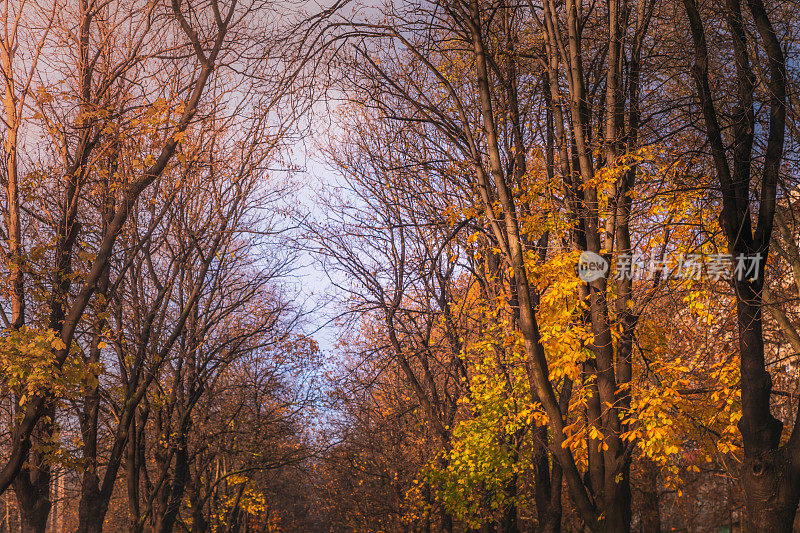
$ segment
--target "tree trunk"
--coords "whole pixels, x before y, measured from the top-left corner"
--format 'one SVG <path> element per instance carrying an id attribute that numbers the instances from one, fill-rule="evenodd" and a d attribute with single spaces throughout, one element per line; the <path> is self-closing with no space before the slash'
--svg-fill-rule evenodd
<path id="1" fill-rule="evenodd" d="M 798 477 L 787 449 L 782 447 L 776 450 L 768 450 L 757 454 L 746 454 L 740 472 L 740 481 L 746 497 L 747 519 L 747 531 L 758 532 L 792 532 L 800 494 L 798 490 Z"/>
<path id="2" fill-rule="evenodd" d="M 17 497 L 21 521 L 20 528 L 21 533 L 45 533 L 51 505 L 49 496 L 50 478 L 49 466 L 44 466 L 40 468 L 27 466 L 22 469 L 12 484 Z M 30 454 L 32 459 L 34 454 Z"/>
<path id="3" fill-rule="evenodd" d="M 751 282 L 745 280 L 736 283 L 739 333 L 739 347 L 741 355 L 742 375 L 749 377 L 742 380 L 743 416 L 738 425 L 743 439 L 745 456 L 740 471 L 740 481 L 746 498 L 748 531 L 792 532 L 794 519 L 800 497 L 800 479 L 791 454 L 787 448 L 778 447 L 783 425 L 770 414 L 771 377 L 765 368 L 760 295 Z M 789 443 L 794 443 L 795 437 Z"/>
<path id="4" fill-rule="evenodd" d="M 609 533 L 617 533 L 630 531 L 631 520 L 632 516 L 631 511 L 631 496 L 629 476 L 629 467 L 624 469 L 618 482 L 614 478 L 606 480 L 606 489 L 604 492 L 605 500 L 604 504 L 605 514 L 605 519 L 602 524 L 602 531 Z"/>
<path id="5" fill-rule="evenodd" d="M 79 522 L 77 530 L 78 533 L 90 533 L 99 532 L 103 530 L 104 519 L 108 508 L 108 501 L 100 495 L 100 491 L 95 489 L 82 494 L 79 506 Z"/>
<path id="6" fill-rule="evenodd" d="M 501 531 L 504 533 L 519 533 L 518 520 L 518 508 L 516 503 L 517 493 L 517 475 L 513 473 L 508 483 L 506 489 L 507 496 L 513 500 L 503 509 L 503 515 L 501 525 Z"/>
<path id="7" fill-rule="evenodd" d="M 641 485 L 642 495 L 642 500 L 640 509 L 641 523 L 641 531 L 651 533 L 661 533 L 660 496 L 658 484 L 658 474 L 659 468 L 653 461 L 646 457 L 642 457 L 640 464 L 644 480 Z"/>
<path id="8" fill-rule="evenodd" d="M 28 460 L 23 466 L 18 475 L 13 482 L 13 486 L 19 505 L 21 524 L 21 532 L 26 533 L 45 533 L 51 506 L 50 496 L 51 468 L 45 456 L 34 445 L 28 456 Z M 44 417 L 40 419 L 31 438 L 33 442 L 41 444 L 47 441 L 52 434 L 52 421 L 56 415 L 55 409 L 51 403 L 45 407 Z"/>

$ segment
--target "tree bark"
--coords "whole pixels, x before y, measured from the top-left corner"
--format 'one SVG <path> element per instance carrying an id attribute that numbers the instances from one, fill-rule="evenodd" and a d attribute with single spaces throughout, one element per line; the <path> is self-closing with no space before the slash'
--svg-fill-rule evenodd
<path id="1" fill-rule="evenodd" d="M 644 480 L 641 486 L 642 495 L 642 499 L 640 511 L 641 529 L 643 532 L 654 533 L 661 533 L 660 495 L 658 483 L 658 474 L 659 468 L 653 461 L 646 457 L 641 457 L 640 464 Z"/>
<path id="2" fill-rule="evenodd" d="M 30 464 L 23 467 L 19 474 L 12 483 L 18 502 L 21 524 L 21 533 L 45 533 L 51 505 L 49 494 L 50 484 L 50 466 L 34 451 L 30 456 Z"/>

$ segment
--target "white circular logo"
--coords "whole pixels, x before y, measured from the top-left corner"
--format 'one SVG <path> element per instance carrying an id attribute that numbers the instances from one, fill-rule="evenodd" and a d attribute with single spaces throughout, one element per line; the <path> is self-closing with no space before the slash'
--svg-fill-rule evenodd
<path id="1" fill-rule="evenodd" d="M 580 279 L 588 283 L 601 278 L 605 276 L 609 268 L 608 262 L 601 256 L 595 252 L 585 251 L 580 254 L 577 266 L 578 275 Z"/>

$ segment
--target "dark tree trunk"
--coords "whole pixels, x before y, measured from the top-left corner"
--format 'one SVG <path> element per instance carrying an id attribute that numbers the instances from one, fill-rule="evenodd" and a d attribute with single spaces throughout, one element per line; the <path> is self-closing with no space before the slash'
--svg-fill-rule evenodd
<path id="1" fill-rule="evenodd" d="M 441 531 L 445 533 L 453 533 L 453 517 L 443 509 L 441 511 Z"/>
<path id="2" fill-rule="evenodd" d="M 642 470 L 643 480 L 641 485 L 642 499 L 640 511 L 641 521 L 641 531 L 651 533 L 661 533 L 660 496 L 658 484 L 658 476 L 659 468 L 653 461 L 646 457 L 642 457 L 640 464 Z"/>
<path id="3" fill-rule="evenodd" d="M 627 461 L 620 474 L 621 478 L 619 481 L 613 478 L 606 480 L 606 489 L 604 495 L 606 499 L 605 504 L 606 515 L 602 525 L 602 531 L 609 533 L 614 533 L 630 531 L 631 520 L 632 516 L 631 509 L 631 497 L 629 473 L 629 463 Z"/>
<path id="4" fill-rule="evenodd" d="M 28 456 L 28 460 L 12 483 L 19 505 L 22 533 L 44 533 L 51 508 L 50 492 L 51 474 L 51 468 L 45 456 L 37 450 L 35 443 Z M 40 419 L 31 438 L 34 442 L 45 443 L 52 433 L 52 421 L 55 417 L 55 408 L 51 404 L 45 408 L 44 418 Z"/>
<path id="5" fill-rule="evenodd" d="M 189 474 L 189 468 L 188 451 L 186 445 L 185 432 L 181 437 L 181 441 L 175 455 L 175 472 L 172 484 L 169 492 L 169 496 L 164 514 L 159 519 L 155 531 L 159 533 L 171 533 L 179 514 L 182 500 Z"/>
<path id="6" fill-rule="evenodd" d="M 13 486 L 18 502 L 21 522 L 20 529 L 21 533 L 45 533 L 51 505 L 49 496 L 50 478 L 50 466 L 42 465 L 38 468 L 33 466 L 29 467 L 24 467 L 14 481 Z M 31 453 L 31 460 L 37 454 Z"/>
<path id="7" fill-rule="evenodd" d="M 517 493 L 517 474 L 513 474 L 507 485 L 506 490 L 507 496 L 513 500 L 504 509 L 501 524 L 501 531 L 504 533 L 519 533 L 518 520 L 518 508 L 516 503 Z"/>
<path id="8" fill-rule="evenodd" d="M 79 524 L 77 530 L 78 533 L 90 533 L 99 532 L 103 530 L 104 521 L 108 506 L 108 501 L 101 497 L 100 493 L 95 486 L 95 490 L 86 491 L 82 495 L 79 507 Z M 83 482 L 86 483 L 86 477 Z"/>
<path id="9" fill-rule="evenodd" d="M 769 405 L 772 386 L 771 377 L 765 369 L 761 305 L 751 303 L 760 300 L 760 295 L 753 294 L 753 283 L 745 282 L 737 283 L 738 313 L 742 374 L 749 377 L 742 380 L 743 414 L 739 427 L 744 443 L 745 455 L 740 471 L 740 482 L 745 495 L 747 511 L 747 526 L 749 531 L 789 532 L 794 530 L 793 525 L 800 497 L 800 476 L 789 447 L 778 447 L 783 425 L 771 415 Z M 795 443 L 794 437 L 788 446 Z"/>

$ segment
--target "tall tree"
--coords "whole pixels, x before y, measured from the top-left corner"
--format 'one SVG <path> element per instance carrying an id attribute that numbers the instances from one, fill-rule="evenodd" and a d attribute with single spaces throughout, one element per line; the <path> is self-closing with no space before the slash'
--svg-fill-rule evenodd
<path id="1" fill-rule="evenodd" d="M 720 119 L 711 86 L 709 49 L 705 26 L 709 23 L 694 0 L 685 0 L 684 5 L 694 45 L 694 63 L 693 74 L 707 137 L 722 196 L 721 224 L 726 234 L 730 256 L 747 260 L 753 272 L 743 272 L 734 279 L 738 319 L 737 323 L 742 382 L 742 417 L 739 424 L 744 446 L 744 458 L 740 480 L 747 499 L 748 526 L 754 530 L 792 531 L 800 493 L 797 489 L 800 428 L 796 420 L 789 441 L 781 445 L 783 424 L 771 413 L 772 380 L 765 363 L 763 328 L 763 294 L 765 271 L 774 225 L 777 193 L 783 159 L 786 122 L 787 78 L 784 52 L 766 7 L 760 0 L 747 1 L 750 20 L 745 19 L 740 0 L 728 0 L 725 5 L 725 23 L 732 45 L 736 71 L 735 94 L 730 123 L 725 125 Z M 765 127 L 766 144 L 757 164 L 754 152 L 757 130 L 755 107 L 756 78 L 754 74 L 751 41 L 766 55 L 766 104 L 769 108 L 769 118 Z M 759 198 L 757 204 L 751 199 L 754 169 Z M 724 129 L 730 132 L 730 141 L 726 142 L 723 137 Z M 747 38 L 750 24 L 755 30 L 753 37 Z"/>

